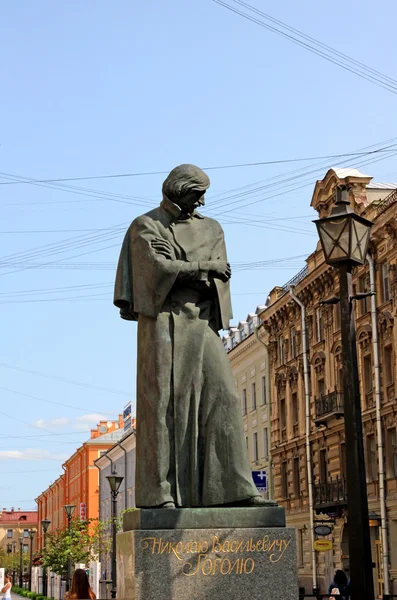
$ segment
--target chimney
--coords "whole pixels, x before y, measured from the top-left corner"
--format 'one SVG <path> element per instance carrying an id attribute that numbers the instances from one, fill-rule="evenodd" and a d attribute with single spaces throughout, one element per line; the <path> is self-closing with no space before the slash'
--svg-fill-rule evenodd
<path id="1" fill-rule="evenodd" d="M 14 507 L 11 507 L 11 512 L 14 512 Z"/>

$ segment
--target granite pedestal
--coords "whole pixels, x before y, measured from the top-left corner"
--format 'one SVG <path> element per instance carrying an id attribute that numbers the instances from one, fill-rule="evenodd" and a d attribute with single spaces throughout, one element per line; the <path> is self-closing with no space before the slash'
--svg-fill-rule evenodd
<path id="1" fill-rule="evenodd" d="M 117 577 L 118 597 L 130 600 L 216 600 L 274 600 L 278 598 L 285 600 L 297 600 L 298 594 L 296 559 L 295 530 L 285 527 L 284 509 L 278 507 L 260 507 L 256 508 L 225 508 L 138 510 L 124 516 L 124 532 L 117 535 Z"/>

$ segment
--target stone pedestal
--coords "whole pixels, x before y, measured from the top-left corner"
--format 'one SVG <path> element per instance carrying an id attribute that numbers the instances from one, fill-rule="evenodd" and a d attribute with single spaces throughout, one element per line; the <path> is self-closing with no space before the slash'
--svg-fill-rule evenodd
<path id="1" fill-rule="evenodd" d="M 258 508 L 216 508 L 210 509 L 140 510 L 125 514 L 124 532 L 117 536 L 117 597 L 132 600 L 154 600 L 160 598 L 171 600 L 244 600 L 273 600 L 278 597 L 287 600 L 296 600 L 298 596 L 295 537 L 295 530 L 285 528 L 284 509 L 277 507 Z"/>

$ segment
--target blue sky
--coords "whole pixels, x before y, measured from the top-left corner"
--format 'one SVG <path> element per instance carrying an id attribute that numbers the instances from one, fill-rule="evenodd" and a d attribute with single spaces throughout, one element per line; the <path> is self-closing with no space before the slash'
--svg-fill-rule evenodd
<path id="1" fill-rule="evenodd" d="M 2 4 L 0 11 L 0 33 L 3 49 L 0 145 L 1 183 L 21 178 L 49 179 L 169 170 L 181 162 L 193 162 L 203 167 L 347 153 L 397 137 L 394 119 L 396 96 L 300 48 L 208 0 L 188 2 L 184 0 L 109 3 L 103 0 L 58 2 L 21 0 Z M 0 185 L 0 312 L 1 334 L 0 359 L 1 434 L 0 449 L 1 496 L 3 507 L 34 508 L 34 498 L 62 473 L 61 464 L 87 436 L 98 417 L 113 418 L 135 394 L 136 326 L 122 321 L 112 303 L 112 284 L 123 230 L 133 218 L 157 204 L 164 175 L 150 175 L 64 183 L 77 189 L 27 184 Z M 347 162 L 340 159 L 208 171 L 212 181 L 205 212 L 222 219 L 234 272 L 232 286 L 235 320 L 241 319 L 265 300 L 270 288 L 286 283 L 304 264 L 302 256 L 311 252 L 317 242 L 309 203 L 315 179 L 323 176 L 329 166 L 361 165 L 362 159 Z M 300 3 L 267 1 L 265 11 L 391 77 L 397 77 L 393 39 L 397 9 L 391 2 L 365 6 L 360 0 Z M 397 168 L 393 157 L 362 168 L 376 180 L 397 181 Z M 315 172 L 291 181 L 290 188 L 277 184 L 277 177 L 304 167 Z M 261 270 L 243 264 L 268 260 Z M 297 257 L 278 264 L 275 259 Z"/>

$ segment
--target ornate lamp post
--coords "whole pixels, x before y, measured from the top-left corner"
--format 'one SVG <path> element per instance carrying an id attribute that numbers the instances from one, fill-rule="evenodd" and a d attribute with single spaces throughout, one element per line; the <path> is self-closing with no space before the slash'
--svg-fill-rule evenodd
<path id="1" fill-rule="evenodd" d="M 358 372 L 355 323 L 354 318 L 352 279 L 352 266 L 363 264 L 366 259 L 372 222 L 354 213 L 350 207 L 348 187 L 342 186 L 336 190 L 336 203 L 328 218 L 315 220 L 326 262 L 339 270 L 342 348 L 344 408 L 347 472 L 349 546 L 350 574 L 352 589 L 351 600 L 374 600 L 374 591 L 365 467 L 360 393 Z"/>
<path id="2" fill-rule="evenodd" d="M 116 526 L 117 510 L 117 498 L 121 484 L 124 478 L 124 477 L 115 475 L 111 475 L 106 477 L 108 481 L 111 490 L 112 502 L 112 554 L 111 575 L 112 581 L 111 598 L 116 598 L 117 588 L 117 578 L 116 555 L 116 538 L 117 530 Z"/>
<path id="3" fill-rule="evenodd" d="M 76 507 L 75 505 L 64 505 L 64 509 L 66 514 L 68 525 L 68 531 L 70 534 L 71 526 L 71 522 L 74 511 Z M 70 590 L 71 568 L 71 564 L 70 551 L 69 553 L 67 567 L 67 569 L 66 591 Z"/>
<path id="4" fill-rule="evenodd" d="M 43 534 L 43 543 L 44 553 L 46 550 L 46 537 L 48 529 L 51 523 L 51 521 L 47 519 L 45 519 L 41 521 L 41 523 Z M 43 567 L 43 575 L 42 579 L 43 583 L 43 594 L 46 598 L 47 594 L 47 567 Z"/>
<path id="5" fill-rule="evenodd" d="M 16 557 L 15 556 L 16 552 L 16 548 L 17 542 L 14 540 L 12 543 L 13 561 L 13 569 L 12 573 L 13 579 L 12 577 L 12 582 L 15 583 L 16 566 L 15 561 Z"/>
<path id="6" fill-rule="evenodd" d="M 22 588 L 23 586 L 23 536 L 19 537 L 20 551 L 20 563 L 19 582 L 19 587 Z"/>
<path id="7" fill-rule="evenodd" d="M 32 571 L 33 551 L 33 539 L 36 532 L 37 531 L 33 529 L 29 529 L 28 532 L 30 540 L 30 548 L 29 569 L 29 590 L 32 591 Z"/>

